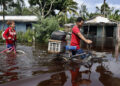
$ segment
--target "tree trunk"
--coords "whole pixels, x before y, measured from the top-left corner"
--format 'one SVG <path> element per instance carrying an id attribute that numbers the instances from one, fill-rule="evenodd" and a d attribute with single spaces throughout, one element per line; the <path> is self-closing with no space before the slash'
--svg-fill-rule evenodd
<path id="1" fill-rule="evenodd" d="M 5 11 L 5 4 L 3 2 L 3 26 L 2 30 L 4 30 L 5 26 L 5 13 L 4 15 Z"/>

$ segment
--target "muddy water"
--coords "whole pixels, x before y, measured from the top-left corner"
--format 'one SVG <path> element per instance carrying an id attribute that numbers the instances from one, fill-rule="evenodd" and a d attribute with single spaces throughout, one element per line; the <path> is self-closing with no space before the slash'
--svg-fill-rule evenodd
<path id="1" fill-rule="evenodd" d="M 26 53 L 8 54 L 0 54 L 0 86 L 120 86 L 120 62 L 119 45 L 117 42 L 114 47 L 112 42 L 111 45 L 108 40 L 107 42 L 109 43 L 102 43 L 98 42 L 92 45 L 92 47 L 88 50 L 96 52 L 97 54 L 100 59 L 95 59 L 90 62 L 82 64 L 74 61 L 65 62 L 62 58 L 54 59 L 56 56 L 57 55 L 47 53 L 47 44 L 42 44 L 36 43 L 35 45 L 31 45 L 23 44 L 25 45 L 19 44 L 17 46 L 17 50 L 20 50 L 25 52 Z M 0 47 L 0 51 L 4 50 L 5 49 L 5 45 L 2 44 Z M 88 48 L 83 42 L 83 44 L 82 48 L 86 50 Z"/>

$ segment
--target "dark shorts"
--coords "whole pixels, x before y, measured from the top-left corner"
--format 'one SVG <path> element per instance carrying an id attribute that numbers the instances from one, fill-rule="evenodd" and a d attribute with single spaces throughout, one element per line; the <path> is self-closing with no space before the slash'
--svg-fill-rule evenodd
<path id="1" fill-rule="evenodd" d="M 7 44 L 7 48 L 11 48 L 15 45 L 12 44 Z"/>
<path id="2" fill-rule="evenodd" d="M 72 50 L 72 55 L 80 54 L 84 53 L 84 50 L 80 49 L 78 50 Z M 83 59 L 91 55 L 89 54 L 91 53 L 87 53 L 82 55 L 81 54 L 80 58 Z"/>
<path id="3" fill-rule="evenodd" d="M 85 52 L 81 49 L 77 50 L 72 50 L 72 55 L 81 54 Z"/>

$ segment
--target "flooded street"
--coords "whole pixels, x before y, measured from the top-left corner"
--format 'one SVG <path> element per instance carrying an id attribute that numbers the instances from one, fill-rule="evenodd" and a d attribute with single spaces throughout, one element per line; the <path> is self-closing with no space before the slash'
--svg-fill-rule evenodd
<path id="1" fill-rule="evenodd" d="M 54 60 L 53 59 L 57 56 L 54 54 L 48 54 L 47 51 L 47 44 L 41 44 L 37 43 L 33 46 L 32 44 L 27 45 L 29 44 L 24 45 L 20 44 L 17 45 L 17 50 L 25 51 L 23 52 L 25 53 L 10 54 L 0 54 L 0 86 L 120 86 L 120 56 L 119 51 L 120 46 L 117 42 L 114 47 L 113 45 L 115 44 L 107 40 L 106 42 L 102 43 L 101 44 L 99 40 L 95 43 L 96 45 L 93 44 L 90 50 L 90 51 L 94 51 L 94 52 L 99 54 L 100 55 L 104 55 L 104 57 L 100 57 L 100 59 L 95 59 L 88 63 L 83 64 L 70 61 L 71 62 L 64 62 L 61 58 Z M 1 44 L 0 47 L 0 51 L 4 50 L 5 49 L 5 45 Z M 83 44 L 82 48 L 85 50 L 87 50 L 87 46 Z"/>

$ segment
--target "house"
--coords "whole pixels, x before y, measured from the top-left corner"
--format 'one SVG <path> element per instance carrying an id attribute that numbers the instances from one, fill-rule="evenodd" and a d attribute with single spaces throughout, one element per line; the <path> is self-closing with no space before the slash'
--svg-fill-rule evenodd
<path id="1" fill-rule="evenodd" d="M 91 39 L 92 41 L 93 39 L 94 45 L 94 46 L 98 46 L 95 48 L 101 47 L 98 49 L 100 49 L 104 50 L 105 48 L 108 49 L 112 48 L 113 49 L 117 39 L 118 30 L 118 26 L 117 22 L 110 20 L 109 19 L 102 16 L 97 16 L 89 20 L 85 21 L 85 22 L 82 28 L 83 28 L 83 33 L 86 37 Z"/>
<path id="2" fill-rule="evenodd" d="M 91 39 L 93 42 L 93 44 L 92 44 L 95 48 L 104 50 L 105 48 L 108 49 L 113 49 L 115 45 L 116 41 L 117 39 L 117 41 L 120 40 L 120 24 L 117 23 L 117 22 L 110 20 L 109 19 L 102 16 L 97 16 L 84 22 L 83 26 L 80 30 L 86 38 Z M 64 29 L 67 29 L 67 32 L 72 32 L 72 28 L 74 24 L 67 24 L 63 25 L 67 28 Z M 81 46 L 83 47 L 85 46 L 86 48 L 86 43 L 85 43 L 81 41 Z M 70 40 L 70 37 L 69 38 Z"/>
<path id="3" fill-rule="evenodd" d="M 9 20 L 15 21 L 16 27 L 15 28 L 17 32 L 19 31 L 26 32 L 27 29 L 30 28 L 32 29 L 32 23 L 38 22 L 36 21 L 38 20 L 37 16 L 5 16 L 5 22 Z M 4 29 L 3 28 L 3 16 L 0 16 L 0 30 Z M 6 28 L 9 26 L 5 24 L 5 28 Z"/>
<path id="4" fill-rule="evenodd" d="M 85 21 L 83 28 L 83 33 L 87 35 L 89 35 L 93 37 L 116 37 L 117 23 L 113 21 L 109 20 L 109 19 L 102 16 L 97 16 L 89 20 Z"/>
<path id="5" fill-rule="evenodd" d="M 72 27 L 76 24 L 70 23 L 68 24 L 64 24 L 65 30 L 65 32 L 72 32 Z"/>

